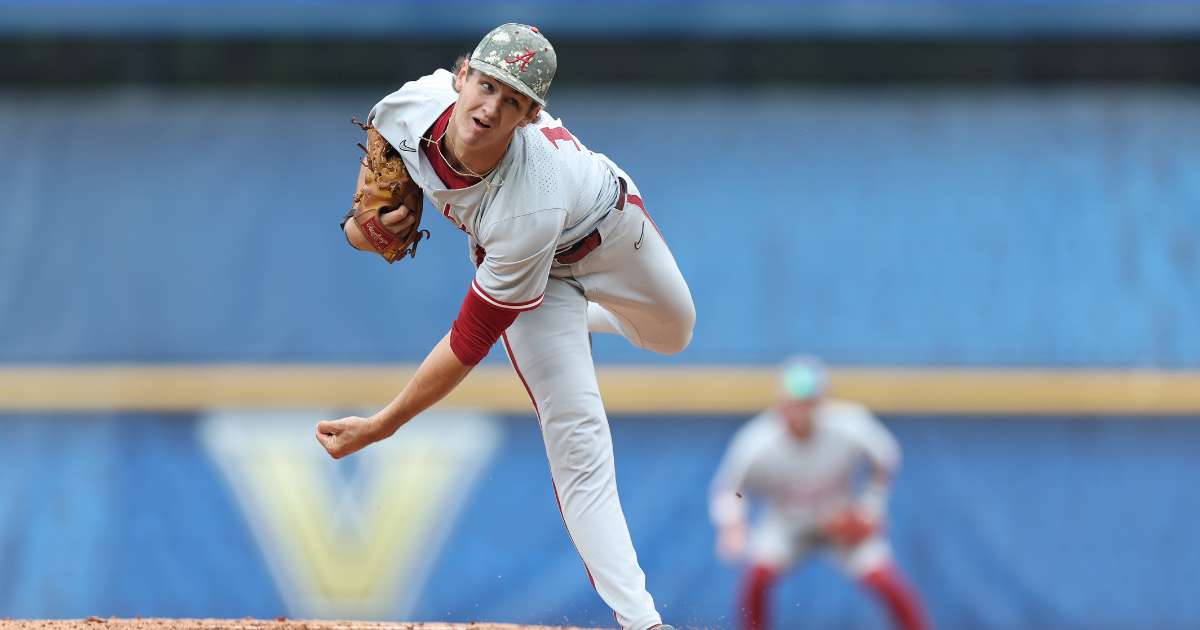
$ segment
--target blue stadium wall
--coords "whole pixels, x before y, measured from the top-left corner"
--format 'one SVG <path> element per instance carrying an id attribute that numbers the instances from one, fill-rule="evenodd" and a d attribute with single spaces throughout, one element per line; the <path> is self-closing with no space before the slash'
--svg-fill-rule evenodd
<path id="1" fill-rule="evenodd" d="M 969 419 L 886 418 L 905 448 L 906 461 L 893 498 L 891 533 L 900 563 L 923 594 L 940 628 L 1181 629 L 1195 627 L 1200 612 L 1194 596 L 1200 565 L 1200 543 L 1194 525 L 1200 513 L 1196 452 L 1200 445 L 1200 423 L 1187 420 Z M 125 416 L 7 416 L 0 420 L 0 554 L 0 615 L 20 618 L 106 616 L 269 617 L 303 612 L 289 606 L 263 556 L 262 545 L 244 523 L 254 516 L 241 508 L 197 435 L 200 417 L 149 415 Z M 476 477 L 456 518 L 436 509 L 408 513 L 407 518 L 447 529 L 440 550 L 417 589 L 401 619 L 505 622 L 613 627 L 612 614 L 595 593 L 557 513 L 536 419 L 531 415 L 499 419 L 504 441 Z M 730 627 L 738 609 L 733 597 L 738 572 L 715 561 L 703 493 L 727 439 L 742 418 L 669 419 L 621 417 L 612 422 L 623 505 L 650 589 L 667 622 L 690 627 Z M 888 628 L 887 620 L 871 599 L 819 558 L 799 568 L 775 594 L 775 614 L 781 628 Z"/>
<path id="2" fill-rule="evenodd" d="M 553 37 L 673 36 L 694 37 L 753 37 L 970 36 L 1088 35 L 1187 36 L 1200 32 L 1200 4 L 1193 0 L 1123 0 L 1112 2 L 1081 0 L 990 1 L 960 0 L 913 2 L 902 0 L 624 0 L 618 4 L 607 0 L 520 0 L 502 3 L 479 0 L 144 0 L 133 3 L 116 0 L 0 0 L 0 35 L 202 36 L 206 35 L 261 36 L 403 36 L 412 40 L 468 35 L 471 40 L 505 22 L 535 24 Z"/>
<path id="3" fill-rule="evenodd" d="M 552 93 L 549 110 L 590 148 L 610 156 L 634 177 L 692 289 L 698 313 L 695 341 L 684 354 L 660 358 L 601 335 L 596 360 L 609 363 L 772 363 L 795 351 L 817 352 L 838 365 L 1200 367 L 1200 91 L 1192 89 L 1074 89 L 1028 90 L 874 89 L 829 91 L 663 92 L 631 90 Z M 361 133 L 348 119 L 364 117 L 381 94 L 124 91 L 6 93 L 0 107 L 0 362 L 417 362 L 449 328 L 473 273 L 464 239 L 448 222 L 427 218 L 432 235 L 417 257 L 388 267 L 347 247 L 336 226 L 349 203 Z M 406 334 L 366 335 L 363 330 L 390 330 L 402 316 Z"/>
<path id="4" fill-rule="evenodd" d="M 835 364 L 909 366 L 1200 367 L 1200 92 L 1191 89 L 869 90 L 640 91 L 551 93 L 550 110 L 592 149 L 606 153 L 633 174 L 694 292 L 699 317 L 694 345 L 681 355 L 661 358 L 598 335 L 596 361 L 626 364 L 770 364 L 795 351 L 817 352 Z M 450 325 L 472 273 L 464 241 L 449 224 L 428 218 L 433 237 L 416 258 L 391 266 L 348 249 L 335 227 L 348 202 L 360 134 L 347 120 L 365 114 L 380 94 L 124 90 L 0 93 L 0 364 L 157 363 L 386 363 L 418 361 Z M 892 533 L 899 557 L 942 629 L 1190 628 L 1200 624 L 1200 538 L 1195 531 L 1200 425 L 1188 418 L 1145 419 L 886 417 L 907 453 L 894 499 Z M 271 518 L 245 489 L 262 480 L 222 456 L 211 414 L 5 414 L 0 420 L 0 617 L 297 615 L 296 586 L 282 586 Z M 612 626 L 611 615 L 592 590 L 556 512 L 536 422 L 532 415 L 489 418 L 495 438 L 476 472 L 449 482 L 460 503 L 416 503 L 406 524 L 439 542 L 396 595 L 409 619 L 486 620 Z M 705 486 L 739 417 L 618 418 L 613 421 L 622 497 L 650 587 L 670 623 L 709 627 L 731 625 L 736 570 L 716 564 L 703 504 Z M 799 570 L 777 593 L 776 614 L 785 627 L 887 627 L 876 605 L 818 561 Z M 335 467 L 319 474 L 345 481 L 359 473 Z"/>

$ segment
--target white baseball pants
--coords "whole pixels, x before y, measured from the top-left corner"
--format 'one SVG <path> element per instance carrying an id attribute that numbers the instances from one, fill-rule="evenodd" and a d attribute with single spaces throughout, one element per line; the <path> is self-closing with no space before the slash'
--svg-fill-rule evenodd
<path id="1" fill-rule="evenodd" d="M 636 555 L 618 496 L 611 436 L 591 357 L 589 331 L 620 334 L 637 346 L 668 354 L 681 351 L 689 344 L 696 316 L 690 292 L 665 242 L 635 196 L 635 202 L 626 201 L 623 210 L 615 210 L 599 225 L 603 243 L 579 262 L 553 267 L 542 305 L 520 314 L 503 336 L 508 355 L 531 397 L 542 429 L 553 482 L 563 520 L 597 592 L 612 609 L 623 630 L 644 630 L 661 623 Z M 630 182 L 629 196 L 639 194 Z"/>
<path id="2" fill-rule="evenodd" d="M 892 563 L 893 553 L 889 540 L 884 533 L 871 534 L 857 544 L 848 546 L 825 540 L 818 535 L 816 525 L 810 522 L 793 520 L 773 509 L 767 508 L 753 532 L 750 555 L 753 564 L 769 568 L 778 573 L 785 571 L 803 560 L 814 551 L 825 550 L 829 552 L 839 568 L 848 576 L 860 580 L 867 575 Z"/>

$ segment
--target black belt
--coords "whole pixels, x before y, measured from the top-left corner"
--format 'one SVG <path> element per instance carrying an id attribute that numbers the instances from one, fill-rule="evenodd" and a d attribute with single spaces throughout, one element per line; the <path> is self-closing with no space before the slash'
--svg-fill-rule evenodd
<path id="1" fill-rule="evenodd" d="M 582 239 L 561 252 L 556 254 L 555 261 L 564 265 L 572 264 L 581 260 L 601 244 L 602 238 L 597 228 Z M 627 184 L 623 178 L 618 177 L 620 192 L 615 208 L 619 210 L 623 210 L 626 198 Z"/>

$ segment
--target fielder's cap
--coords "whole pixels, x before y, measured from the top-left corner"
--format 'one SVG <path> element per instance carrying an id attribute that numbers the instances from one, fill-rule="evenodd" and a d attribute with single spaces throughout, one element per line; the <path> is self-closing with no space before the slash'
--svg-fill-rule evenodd
<path id="1" fill-rule="evenodd" d="M 824 364 L 818 358 L 806 355 L 790 359 L 784 363 L 779 379 L 779 384 L 783 394 L 789 398 L 799 400 L 819 398 L 825 395 L 829 386 L 829 376 Z"/>
<path id="2" fill-rule="evenodd" d="M 534 27 L 522 24 L 510 23 L 496 28 L 483 38 L 470 57 L 469 64 L 471 68 L 498 79 L 532 99 L 541 106 L 545 106 L 545 97 L 555 73 L 557 65 L 556 53 L 546 38 Z"/>

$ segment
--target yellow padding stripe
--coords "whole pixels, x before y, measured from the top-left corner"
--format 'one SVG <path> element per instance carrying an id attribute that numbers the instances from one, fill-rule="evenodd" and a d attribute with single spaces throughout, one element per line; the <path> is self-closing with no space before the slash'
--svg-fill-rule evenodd
<path id="1" fill-rule="evenodd" d="M 242 365 L 186 366 L 111 365 L 93 366 L 11 366 L 0 367 L 0 411 L 190 411 L 229 408 L 283 408 L 368 409 L 388 403 L 413 376 L 416 366 Z M 886 368 L 845 368 L 832 370 L 833 396 L 858 401 L 881 413 L 969 414 L 1200 414 L 1200 372 L 1178 371 L 1023 370 Z M 606 409 L 613 414 L 751 414 L 771 404 L 775 393 L 773 368 L 730 367 L 605 367 L 597 368 Z M 485 366 L 477 368 L 439 407 L 527 413 L 532 409 L 522 384 L 509 366 Z"/>

